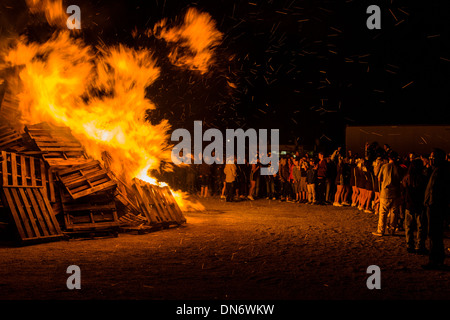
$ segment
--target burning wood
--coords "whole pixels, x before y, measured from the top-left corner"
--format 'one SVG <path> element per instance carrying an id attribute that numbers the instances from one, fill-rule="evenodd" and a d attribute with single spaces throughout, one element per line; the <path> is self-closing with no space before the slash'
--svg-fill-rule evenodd
<path id="1" fill-rule="evenodd" d="M 84 163 L 88 160 L 88 158 L 80 142 L 73 137 L 69 128 L 53 126 L 47 123 L 42 123 L 38 124 L 24 127 L 28 137 L 42 154 L 43 159 L 52 167 L 62 168 Z"/>
<path id="2" fill-rule="evenodd" d="M 0 127 L 0 150 L 12 153 L 2 159 L 1 165 L 10 168 L 2 171 L 9 183 L 0 187 L 34 187 L 33 182 L 41 181 L 43 190 L 55 192 L 46 197 L 50 205 L 47 213 L 56 217 L 64 231 L 112 229 L 125 225 L 169 226 L 182 224 L 186 221 L 180 208 L 202 208 L 201 204 L 190 203 L 181 192 L 174 192 L 148 175 L 150 171 L 159 169 L 160 162 L 171 162 L 169 139 L 170 124 L 166 119 L 156 123 L 147 121 L 147 114 L 157 107 L 149 98 L 147 89 L 159 78 L 161 70 L 156 55 L 147 47 L 131 48 L 121 44 L 114 46 L 91 46 L 68 30 L 58 29 L 46 42 L 40 43 L 30 40 L 25 34 L 8 41 L 8 48 L 1 53 L 0 71 L 4 80 L 0 79 L 4 93 L 0 98 L 0 125 L 11 124 L 12 128 Z M 181 45 L 184 51 L 172 50 L 168 59 L 176 66 L 206 73 L 214 60 L 212 53 L 222 38 L 210 16 L 195 10 L 188 10 L 181 26 L 161 25 L 156 36 L 175 47 Z M 65 16 L 60 0 L 53 6 L 47 1 L 27 1 L 31 12 L 44 12 L 50 25 L 60 25 L 60 17 Z M 26 205 L 14 197 L 3 203 L 6 211 Z M 36 169 L 32 170 L 37 164 L 45 166 L 39 172 L 48 174 L 45 182 Z M 1 193 L 6 198 L 6 189 Z"/>
<path id="3" fill-rule="evenodd" d="M 86 153 L 81 143 L 71 133 L 70 128 L 55 126 L 44 122 L 38 124 L 25 126 L 23 135 L 5 125 L 0 127 L 0 161 L 1 187 L 0 194 L 3 206 L 0 211 L 0 215 L 9 217 L 9 225 L 13 226 L 21 244 L 63 239 L 64 235 L 72 235 L 78 233 L 100 233 L 107 232 L 117 235 L 118 231 L 147 230 L 174 225 L 179 226 L 187 221 L 168 187 L 153 185 L 138 179 L 133 179 L 131 185 L 125 182 L 109 168 L 108 161 L 103 166 L 100 161 L 90 158 Z M 6 123 L 5 119 L 0 117 L 0 123 Z M 114 158 L 108 155 L 109 162 Z"/>
<path id="4" fill-rule="evenodd" d="M 102 190 L 106 190 L 116 188 L 117 184 L 109 174 L 107 170 L 103 169 L 99 161 L 93 160 L 81 165 L 69 167 L 71 168 L 58 171 L 58 177 L 72 198 L 73 199 L 77 199 Z"/>

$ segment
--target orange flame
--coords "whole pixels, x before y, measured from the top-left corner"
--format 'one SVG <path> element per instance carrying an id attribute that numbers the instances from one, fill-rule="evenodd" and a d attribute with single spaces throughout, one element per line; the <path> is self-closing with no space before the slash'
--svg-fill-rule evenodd
<path id="1" fill-rule="evenodd" d="M 44 13 L 46 18 L 49 25 L 54 26 L 65 27 L 67 18 L 63 9 L 62 2 L 61 0 L 26 0 L 27 5 L 31 13 L 35 14 Z"/>
<path id="2" fill-rule="evenodd" d="M 214 63 L 213 54 L 213 50 L 220 42 L 222 38 L 222 33 L 217 30 L 214 21 L 209 14 L 201 12 L 194 8 L 189 8 L 186 13 L 183 24 L 181 26 L 170 28 L 166 28 L 166 20 L 163 20 L 154 27 L 153 34 L 157 37 L 172 43 L 177 43 L 177 45 L 172 51 L 169 56 L 170 61 L 175 65 L 193 70 L 197 70 L 204 74 L 209 70 L 209 66 Z"/>
<path id="3" fill-rule="evenodd" d="M 149 51 L 137 51 L 123 46 L 108 48 L 96 55 L 80 40 L 71 39 L 68 31 L 56 33 L 49 41 L 41 45 L 26 42 L 24 38 L 19 39 L 18 45 L 4 58 L 6 62 L 14 66 L 25 66 L 19 73 L 22 89 L 19 95 L 23 124 L 47 121 L 59 125 L 69 126 L 76 137 L 82 142 L 88 154 L 97 159 L 101 159 L 101 152 L 106 151 L 113 156 L 112 169 L 130 179 L 140 173 L 143 168 L 154 169 L 158 168 L 160 160 L 170 160 L 167 131 L 170 127 L 166 120 L 154 126 L 145 121 L 145 111 L 155 109 L 154 104 L 145 97 L 147 88 L 160 74 Z"/>
<path id="4" fill-rule="evenodd" d="M 2 56 L 6 67 L 16 67 L 21 82 L 16 87 L 22 124 L 32 124 L 45 121 L 69 127 L 74 135 L 81 141 L 89 155 L 102 162 L 102 152 L 107 151 L 112 157 L 111 169 L 127 181 L 135 177 L 153 184 L 161 183 L 148 175 L 149 170 L 158 169 L 161 161 L 170 162 L 169 138 L 168 133 L 171 125 L 165 120 L 155 126 L 145 120 L 146 112 L 155 109 L 155 105 L 146 96 L 146 89 L 159 77 L 160 71 L 150 49 L 135 50 L 121 45 L 96 50 L 79 39 L 71 38 L 69 30 L 59 30 L 46 42 L 41 44 L 30 42 L 23 36 L 17 39 L 14 45 Z M 184 20 L 185 24 L 181 27 L 162 31 L 161 36 L 170 41 L 182 41 L 182 45 L 189 47 L 191 55 L 183 56 L 174 51 L 171 57 L 174 63 L 205 72 L 213 61 L 211 49 L 221 39 L 221 34 L 215 28 L 211 16 L 189 9 Z M 44 11 L 50 24 L 54 24 L 60 17 L 64 17 L 61 1 L 45 0 L 28 0 L 31 12 Z M 202 205 L 186 201 L 187 194 L 180 192 L 174 192 L 174 196 L 182 208 L 191 208 L 202 209 Z"/>

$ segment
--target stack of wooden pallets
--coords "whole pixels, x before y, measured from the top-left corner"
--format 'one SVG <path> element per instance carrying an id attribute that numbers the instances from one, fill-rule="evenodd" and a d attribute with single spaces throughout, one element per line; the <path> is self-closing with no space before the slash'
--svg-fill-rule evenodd
<path id="1" fill-rule="evenodd" d="M 59 240 L 73 235 L 84 234 L 94 235 L 107 233 L 116 235 L 121 231 L 136 231 L 140 233 L 171 226 L 179 226 L 187 221 L 184 217 L 169 188 L 152 185 L 137 179 L 128 184 L 119 179 L 108 167 L 100 162 L 89 157 L 80 142 L 72 134 L 69 128 L 43 123 L 23 126 L 23 130 L 17 130 L 18 126 L 10 127 L 13 120 L 4 114 L 17 116 L 15 100 L 11 95 L 6 94 L 6 105 L 0 105 L 0 223 L 9 225 L 17 236 L 18 242 L 22 244 Z"/>

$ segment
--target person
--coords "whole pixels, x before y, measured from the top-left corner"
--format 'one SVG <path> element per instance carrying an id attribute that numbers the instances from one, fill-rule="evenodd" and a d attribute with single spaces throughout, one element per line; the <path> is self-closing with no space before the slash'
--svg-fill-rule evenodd
<path id="1" fill-rule="evenodd" d="M 301 197 L 300 185 L 301 173 L 300 171 L 301 169 L 299 162 L 299 159 L 295 158 L 293 161 L 294 165 L 292 170 L 293 184 L 293 189 L 295 196 L 295 202 L 301 202 L 303 199 Z"/>
<path id="2" fill-rule="evenodd" d="M 268 173 L 265 177 L 267 194 L 266 195 L 266 199 L 269 199 L 276 200 L 276 186 L 275 188 L 277 174 L 274 167 L 271 162 L 270 162 L 267 168 L 268 168 Z"/>
<path id="3" fill-rule="evenodd" d="M 317 166 L 316 187 L 316 199 L 319 205 L 320 204 L 326 204 L 326 200 L 325 195 L 326 189 L 327 167 L 328 167 L 327 162 L 324 157 L 324 153 L 322 152 L 318 152 L 319 162 Z"/>
<path id="4" fill-rule="evenodd" d="M 344 201 L 343 199 L 344 197 L 344 183 L 343 162 L 343 158 L 339 156 L 338 161 L 336 168 L 336 180 L 335 182 L 336 186 L 336 190 L 334 199 L 333 206 L 342 206 Z"/>
<path id="5" fill-rule="evenodd" d="M 343 186 L 343 198 L 341 204 L 345 206 L 350 206 L 351 189 L 351 185 L 350 179 L 351 175 L 350 171 L 351 169 L 349 164 L 347 158 L 343 158 L 342 166 Z"/>
<path id="6" fill-rule="evenodd" d="M 373 206 L 374 212 L 377 216 L 379 214 L 380 200 L 380 191 L 378 178 L 379 172 L 383 164 L 385 164 L 382 158 L 381 157 L 377 157 L 373 164 L 374 178 L 374 197 Z"/>
<path id="7" fill-rule="evenodd" d="M 295 165 L 296 167 L 295 161 L 296 159 L 292 157 L 290 157 L 288 158 L 289 168 L 289 188 L 290 192 L 289 199 L 286 200 L 289 202 L 296 202 L 293 197 L 297 197 L 296 192 L 297 194 L 296 187 L 294 180 L 293 172 Z"/>
<path id="8" fill-rule="evenodd" d="M 260 174 L 260 165 L 259 158 L 258 158 L 256 163 L 251 164 L 250 181 L 250 187 L 248 199 L 253 200 L 251 201 L 255 200 L 254 197 L 255 196 L 256 183 L 258 179 L 258 175 Z"/>
<path id="9" fill-rule="evenodd" d="M 401 197 L 401 178 L 398 166 L 396 161 L 398 157 L 397 153 L 395 151 L 391 151 L 388 156 L 389 162 L 381 167 L 378 178 L 380 189 L 380 207 L 377 231 L 372 234 L 376 236 L 384 236 L 386 229 L 390 235 L 394 235 L 399 214 L 399 209 Z"/>
<path id="10" fill-rule="evenodd" d="M 326 160 L 327 165 L 326 176 L 326 185 L 325 200 L 326 204 L 332 204 L 334 199 L 334 196 L 336 192 L 336 186 L 335 182 L 337 174 L 336 163 L 329 158 L 331 157 L 327 157 Z"/>
<path id="11" fill-rule="evenodd" d="M 306 177 L 308 200 L 308 204 L 316 204 L 316 189 L 315 191 L 317 172 L 316 174 L 317 168 L 314 159 L 310 158 L 310 164 L 307 170 Z"/>
<path id="12" fill-rule="evenodd" d="M 289 176 L 290 175 L 289 168 L 289 164 L 287 158 L 281 158 L 280 160 L 279 173 L 280 183 L 281 181 L 282 194 L 280 200 L 280 201 L 289 200 L 290 193 L 290 189 Z"/>
<path id="13" fill-rule="evenodd" d="M 335 161 L 336 162 L 341 156 L 342 158 L 342 148 L 340 145 L 331 155 L 330 157 L 331 161 Z"/>
<path id="14" fill-rule="evenodd" d="M 306 156 L 301 159 L 299 163 L 300 169 L 300 179 L 299 190 L 300 198 L 302 203 L 306 203 L 308 200 L 307 195 L 307 191 L 306 174 L 308 167 L 308 162 Z"/>
<path id="15" fill-rule="evenodd" d="M 357 206 L 357 201 L 359 194 L 359 192 L 356 181 L 357 181 L 357 172 L 358 168 L 357 167 L 357 163 L 355 158 L 350 157 L 349 159 L 350 175 L 350 186 L 352 190 L 351 195 L 351 204 L 352 208 Z"/>
<path id="16" fill-rule="evenodd" d="M 423 254 L 427 252 L 425 244 L 427 236 L 425 215 L 424 198 L 427 181 L 426 177 L 423 172 L 423 161 L 419 158 L 411 161 L 408 171 L 402 181 L 402 191 L 405 204 L 405 234 L 407 249 L 408 253 L 418 253 Z M 414 237 L 414 231 L 416 231 L 416 240 Z"/>
<path id="17" fill-rule="evenodd" d="M 187 191 L 192 194 L 195 194 L 197 191 L 196 186 L 197 166 L 197 165 L 193 163 L 193 157 L 194 156 L 190 155 L 192 161 L 191 164 L 187 165 L 186 184 Z"/>
<path id="18" fill-rule="evenodd" d="M 237 164 L 236 165 L 237 171 L 237 175 L 235 183 L 235 194 L 236 198 L 246 198 L 248 190 L 247 184 L 248 186 L 248 180 L 246 168 L 248 163 L 244 163 L 244 164 L 239 163 Z"/>
<path id="19" fill-rule="evenodd" d="M 364 160 L 362 158 L 358 158 L 357 160 L 356 158 L 356 165 L 354 169 L 355 183 L 356 192 L 355 205 L 358 209 L 358 210 L 362 210 L 362 202 L 365 195 L 364 188 L 363 188 L 365 184 L 364 183 L 363 164 Z"/>
<path id="20" fill-rule="evenodd" d="M 373 208 L 372 202 L 374 193 L 374 178 L 372 173 L 372 169 L 368 162 L 368 160 L 366 160 L 364 166 L 364 170 L 363 170 L 365 185 L 364 189 L 366 194 L 365 195 L 364 205 L 363 203 L 362 208 L 366 213 L 374 213 Z"/>
<path id="21" fill-rule="evenodd" d="M 442 149 L 435 148 L 430 156 L 430 160 L 432 167 L 432 171 L 425 190 L 424 201 L 426 208 L 428 228 L 429 250 L 429 260 L 428 264 L 421 266 L 425 269 L 440 269 L 444 267 L 445 253 L 444 243 L 443 239 L 444 235 L 444 225 L 445 217 L 448 213 L 450 202 L 450 183 L 448 163 L 445 159 L 445 153 Z"/>
<path id="22" fill-rule="evenodd" d="M 210 184 L 211 168 L 211 166 L 204 161 L 200 164 L 199 173 L 199 177 L 201 189 L 201 193 L 200 196 L 203 197 L 208 197 L 208 188 Z"/>
<path id="23" fill-rule="evenodd" d="M 226 202 L 231 202 L 233 201 L 234 193 L 234 185 L 237 175 L 237 168 L 234 160 L 232 159 L 228 159 L 226 164 L 225 165 L 224 170 L 226 186 Z"/>

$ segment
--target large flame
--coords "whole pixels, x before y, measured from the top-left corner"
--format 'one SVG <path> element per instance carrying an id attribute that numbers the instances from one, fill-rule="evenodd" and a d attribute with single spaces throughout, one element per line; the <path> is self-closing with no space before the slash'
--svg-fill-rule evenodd
<path id="1" fill-rule="evenodd" d="M 81 41 L 72 39 L 67 31 L 60 31 L 44 44 L 28 43 L 24 37 L 20 38 L 16 46 L 5 57 L 5 61 L 12 66 L 21 66 L 19 75 L 23 89 L 18 93 L 22 115 L 21 121 L 25 124 L 47 121 L 55 124 L 68 126 L 76 137 L 82 142 L 88 154 L 97 159 L 101 159 L 102 152 L 107 151 L 114 160 L 111 164 L 113 169 L 129 179 L 139 175 L 144 168 L 157 169 L 161 160 L 170 160 L 167 131 L 170 127 L 167 120 L 153 126 L 145 120 L 146 111 L 154 109 L 154 105 L 146 96 L 146 88 L 159 77 L 159 70 L 149 51 L 145 50 L 139 51 L 122 46 L 107 48 L 94 54 L 92 49 Z"/>
<path id="2" fill-rule="evenodd" d="M 194 8 L 189 8 L 186 13 L 182 25 L 170 28 L 166 27 L 167 23 L 166 19 L 155 25 L 154 29 L 147 32 L 168 42 L 177 44 L 169 54 L 169 58 L 173 64 L 177 66 L 199 71 L 203 74 L 207 72 L 214 61 L 213 49 L 219 44 L 222 38 L 222 33 L 217 30 L 214 21 L 209 14 L 201 12 Z"/>
<path id="3" fill-rule="evenodd" d="M 121 45 L 97 48 L 88 45 L 81 40 L 72 38 L 69 30 L 60 29 L 45 43 L 30 42 L 25 36 L 19 37 L 2 58 L 7 68 L 16 67 L 21 86 L 15 86 L 19 98 L 22 124 L 32 124 L 45 121 L 69 127 L 74 135 L 81 141 L 90 156 L 101 161 L 106 151 L 113 160 L 109 165 L 111 169 L 128 181 L 135 177 L 153 184 L 161 184 L 157 180 L 147 175 L 151 169 L 158 169 L 161 161 L 170 162 L 170 155 L 168 131 L 171 125 L 165 120 L 158 124 L 151 124 L 145 120 L 146 112 L 155 109 L 155 105 L 146 95 L 146 90 L 160 76 L 160 70 L 150 50 L 145 48 L 137 50 Z M 195 11 L 189 11 L 185 19 L 187 28 L 164 31 L 163 36 L 172 42 L 177 35 L 187 39 L 190 47 L 195 48 L 193 66 L 204 73 L 212 61 L 211 54 L 207 49 L 217 40 L 218 34 L 205 15 Z M 44 3 L 46 16 L 49 22 L 61 21 L 61 2 L 48 0 L 27 0 L 32 11 Z M 193 205 L 183 201 L 187 195 L 179 192 L 174 194 L 182 209 Z M 196 47 L 198 41 L 204 43 Z M 189 63 L 185 58 L 181 63 Z M 204 34 L 200 39 L 197 34 Z M 207 24 L 210 28 L 203 28 Z"/>
<path id="4" fill-rule="evenodd" d="M 31 13 L 35 14 L 39 14 L 43 13 L 44 14 L 49 25 L 53 26 L 57 26 L 61 27 L 66 26 L 67 17 L 63 9 L 62 0 L 26 0 L 27 5 Z"/>

